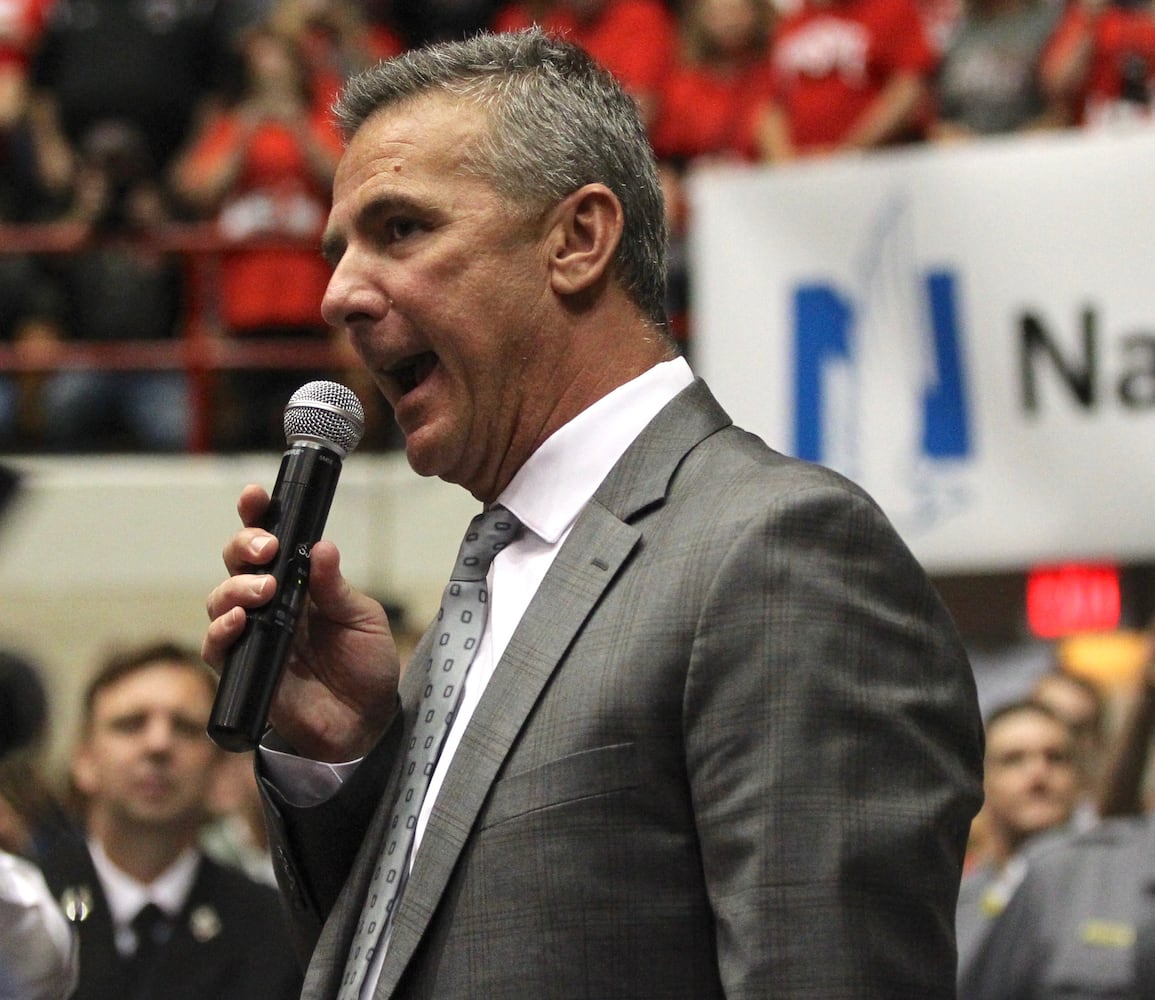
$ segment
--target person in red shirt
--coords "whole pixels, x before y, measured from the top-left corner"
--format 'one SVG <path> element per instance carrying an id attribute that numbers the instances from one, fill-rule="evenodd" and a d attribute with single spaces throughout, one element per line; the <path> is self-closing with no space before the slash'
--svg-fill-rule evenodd
<path id="1" fill-rule="evenodd" d="M 264 28 L 249 35 L 243 46 L 246 84 L 239 102 L 206 121 L 178 162 L 172 176 L 176 191 L 203 214 L 214 218 L 222 236 L 236 245 L 222 259 L 220 295 L 223 324 L 229 335 L 318 339 L 329 335 L 319 310 L 330 271 L 314 245 L 328 212 L 330 184 L 341 152 L 340 140 L 326 114 L 313 103 L 310 71 L 295 38 Z M 226 447 L 259 447 L 282 441 L 281 412 L 301 376 L 292 371 L 239 373 L 231 381 L 239 411 L 222 443 Z M 289 246 L 250 245 L 253 240 L 283 238 Z"/>
<path id="2" fill-rule="evenodd" d="M 385 18 L 384 12 L 377 13 L 376 19 L 371 19 L 366 5 L 356 0 L 277 0 L 268 19 L 268 26 L 295 38 L 305 57 L 313 83 L 312 89 L 314 106 L 322 114 L 327 114 L 340 89 L 349 77 L 379 60 L 399 55 L 408 45 L 393 21 Z"/>
<path id="3" fill-rule="evenodd" d="M 705 156 L 754 160 L 758 156 L 753 131 L 760 99 L 769 83 L 769 39 L 771 7 L 763 0 L 692 0 L 684 10 L 677 59 L 661 87 L 658 113 L 650 131 L 655 151 L 661 160 L 685 163 Z"/>
<path id="4" fill-rule="evenodd" d="M 0 3 L 0 222 L 26 222 L 40 214 L 43 193 L 39 187 L 30 150 L 28 122 L 30 59 L 41 34 L 51 0 L 8 0 Z M 61 337 L 56 323 L 45 320 L 41 291 L 47 282 L 34 255 L 10 250 L 0 255 L 0 343 L 11 342 L 16 349 L 37 356 L 43 347 L 52 350 Z M 27 435 L 27 424 L 37 408 L 30 404 L 36 379 L 5 372 L 0 375 L 0 447 L 6 447 Z"/>
<path id="5" fill-rule="evenodd" d="M 677 43 L 677 22 L 663 0 L 556 0 L 551 3 L 518 2 L 509 4 L 495 15 L 494 28 L 498 31 L 516 31 L 538 24 L 549 33 L 559 35 L 582 48 L 617 78 L 638 103 L 644 121 L 648 126 L 657 114 L 661 86 L 674 61 Z"/>
<path id="6" fill-rule="evenodd" d="M 758 144 L 762 159 L 772 162 L 839 151 L 874 148 L 920 137 L 925 118 L 929 79 L 937 60 L 914 0 L 803 0 L 798 9 L 782 18 L 776 29 L 771 54 L 774 83 L 759 124 Z"/>
<path id="7" fill-rule="evenodd" d="M 690 0 L 682 15 L 677 59 L 661 86 L 657 115 L 650 127 L 651 140 L 659 161 L 672 243 L 668 301 L 672 328 L 680 341 L 687 342 L 690 335 L 689 289 L 684 250 L 688 207 L 683 192 L 683 177 L 688 170 L 706 160 L 754 161 L 758 155 L 754 137 L 760 101 L 768 86 L 769 67 L 768 56 L 771 7 L 763 0 Z"/>
<path id="8" fill-rule="evenodd" d="M 31 57 L 44 26 L 52 0 L 8 0 L 0 5 L 0 130 L 12 127 L 24 113 L 27 101 L 28 69 Z"/>
<path id="9" fill-rule="evenodd" d="M 1151 118 L 1153 113 L 1152 93 L 1155 88 L 1155 17 L 1149 4 L 1095 0 L 1070 0 L 1043 57 L 1042 73 L 1043 83 L 1050 95 L 1063 102 L 1075 123 L 1094 126 Z"/>

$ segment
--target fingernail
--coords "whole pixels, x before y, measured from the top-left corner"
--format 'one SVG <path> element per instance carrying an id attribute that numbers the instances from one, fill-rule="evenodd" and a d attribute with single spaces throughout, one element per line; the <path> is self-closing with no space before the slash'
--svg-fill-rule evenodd
<path id="1" fill-rule="evenodd" d="M 266 535 L 254 538 L 250 546 L 250 551 L 254 557 L 260 557 L 272 540 L 271 536 Z"/>
<path id="2" fill-rule="evenodd" d="M 252 586 L 252 594 L 256 597 L 263 597 L 268 587 L 268 582 L 273 578 L 269 575 L 265 575 L 257 577 Z"/>

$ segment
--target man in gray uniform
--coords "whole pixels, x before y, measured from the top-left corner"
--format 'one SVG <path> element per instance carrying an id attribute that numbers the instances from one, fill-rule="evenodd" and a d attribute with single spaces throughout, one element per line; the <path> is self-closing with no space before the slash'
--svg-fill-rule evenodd
<path id="1" fill-rule="evenodd" d="M 1052 1000 L 1078 998 L 1098 1000 L 1138 1000 L 1155 996 L 1155 816 L 1110 820 L 1072 840 L 1059 842 L 1034 856 L 1028 873 L 960 982 L 959 1000 Z"/>

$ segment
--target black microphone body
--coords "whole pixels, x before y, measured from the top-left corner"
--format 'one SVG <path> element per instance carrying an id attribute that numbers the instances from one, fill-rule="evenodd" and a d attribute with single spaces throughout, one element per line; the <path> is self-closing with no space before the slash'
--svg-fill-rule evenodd
<path id="1" fill-rule="evenodd" d="M 352 446 L 344 447 L 322 435 L 304 435 L 295 441 L 290 425 L 290 410 L 299 396 L 316 386 L 337 388 L 352 396 L 355 407 L 343 419 L 361 419 L 359 403 L 350 391 L 333 383 L 310 383 L 295 394 L 285 415 L 291 446 L 284 454 L 262 526 L 279 540 L 277 554 L 265 570 L 276 579 L 276 592 L 268 604 L 248 612 L 245 629 L 229 653 L 224 666 L 207 728 L 212 740 L 227 751 L 242 752 L 256 748 L 267 726 L 268 712 L 292 644 L 296 624 L 307 595 L 312 547 L 321 537 L 333 499 L 344 457 L 360 437 L 360 424 L 355 426 Z"/>

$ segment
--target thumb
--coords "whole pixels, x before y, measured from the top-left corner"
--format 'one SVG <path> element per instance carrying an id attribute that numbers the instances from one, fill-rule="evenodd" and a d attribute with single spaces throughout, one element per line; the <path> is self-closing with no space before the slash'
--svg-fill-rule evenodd
<path id="1" fill-rule="evenodd" d="M 314 544 L 310 558 L 310 572 L 309 593 L 313 603 L 324 618 L 346 627 L 377 630 L 383 614 L 380 604 L 353 587 L 341 572 L 339 549 L 331 542 L 323 540 Z"/>

